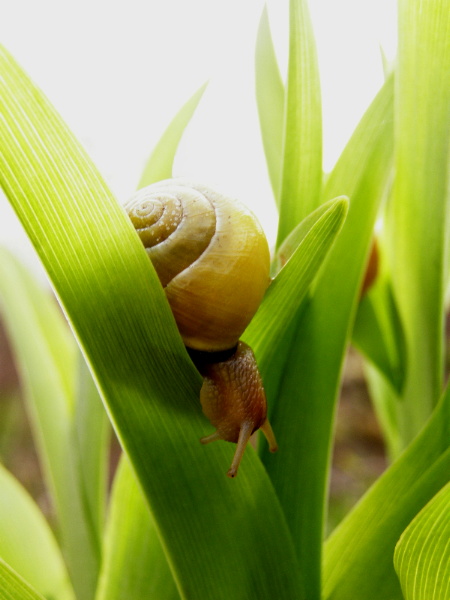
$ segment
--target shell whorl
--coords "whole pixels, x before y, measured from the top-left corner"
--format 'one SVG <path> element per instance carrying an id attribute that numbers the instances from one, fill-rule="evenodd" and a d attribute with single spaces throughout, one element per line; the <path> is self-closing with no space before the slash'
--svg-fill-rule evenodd
<path id="1" fill-rule="evenodd" d="M 269 249 L 262 229 L 253 214 L 237 201 L 231 200 L 207 187 L 184 180 L 165 180 L 140 190 L 125 204 L 125 208 L 144 245 L 163 286 L 185 344 L 195 349 L 211 351 L 228 349 L 235 345 L 258 308 L 269 282 Z"/>

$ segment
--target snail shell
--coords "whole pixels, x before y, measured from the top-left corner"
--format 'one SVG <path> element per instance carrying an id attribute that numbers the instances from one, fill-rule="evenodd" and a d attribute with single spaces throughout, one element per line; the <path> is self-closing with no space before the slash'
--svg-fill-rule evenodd
<path id="1" fill-rule="evenodd" d="M 125 208 L 143 243 L 163 286 L 185 345 L 198 350 L 211 351 L 225 350 L 234 347 L 258 308 L 269 284 L 270 253 L 264 232 L 252 213 L 237 200 L 231 200 L 203 185 L 177 179 L 163 181 L 140 190 L 126 203 Z"/>

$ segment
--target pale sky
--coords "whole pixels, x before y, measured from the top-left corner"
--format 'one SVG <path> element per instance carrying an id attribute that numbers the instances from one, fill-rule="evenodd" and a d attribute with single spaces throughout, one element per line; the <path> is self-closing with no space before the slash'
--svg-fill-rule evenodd
<path id="1" fill-rule="evenodd" d="M 208 88 L 182 143 L 175 164 L 175 175 L 183 175 L 215 185 L 219 190 L 239 198 L 257 214 L 271 242 L 275 236 L 276 217 L 261 144 L 254 91 L 254 51 L 257 27 L 264 3 L 260 0 L 76 0 L 7 0 L 3 5 L 0 33 L 0 40 L 15 56 L 56 107 L 85 146 L 121 202 L 134 191 L 143 164 L 165 127 L 187 98 L 208 79 Z M 320 62 L 324 124 L 324 169 L 331 168 L 357 123 L 382 83 L 383 77 L 380 46 L 391 60 L 396 52 L 396 3 L 392 0 L 309 0 Z M 32 250 L 4 197 L 0 195 L 0 244 L 12 247 L 33 269 L 37 269 Z M 281 69 L 285 75 L 287 52 L 288 0 L 269 0 L 267 4 Z"/>

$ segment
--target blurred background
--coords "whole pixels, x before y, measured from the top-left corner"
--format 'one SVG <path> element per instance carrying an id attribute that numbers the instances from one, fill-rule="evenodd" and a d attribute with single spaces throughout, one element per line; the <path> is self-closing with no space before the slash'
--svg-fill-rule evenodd
<path id="1" fill-rule="evenodd" d="M 9 0 L 5 6 L 0 26 L 0 39 L 46 94 L 84 145 L 119 199 L 123 202 L 134 190 L 146 159 L 168 123 L 191 94 L 206 81 L 210 83 L 182 142 L 175 164 L 175 175 L 186 175 L 213 183 L 220 189 L 240 198 L 257 213 L 270 239 L 274 241 L 276 217 L 262 149 L 254 92 L 254 50 L 258 24 L 264 4 L 263 0 L 188 0 L 126 0 Z M 396 51 L 396 3 L 389 0 L 310 0 L 310 7 L 318 50 L 322 85 L 324 125 L 324 169 L 330 170 L 356 125 L 383 82 L 381 47 L 390 60 Z M 267 4 L 281 70 L 285 75 L 288 49 L 288 0 L 269 0 Z M 13 246 L 27 258 L 34 255 L 19 236 L 20 230 L 1 197 L 0 202 L 0 242 Z"/>
<path id="2" fill-rule="evenodd" d="M 206 81 L 210 83 L 180 146 L 174 172 L 211 183 L 224 192 L 241 199 L 258 215 L 271 243 L 275 240 L 276 214 L 262 150 L 254 91 L 254 52 L 257 29 L 264 2 L 260 0 L 189 0 L 126 0 L 36 0 L 6 0 L 0 25 L 1 41 L 40 86 L 84 145 L 121 203 L 133 192 L 146 159 L 178 108 Z M 389 61 L 396 53 L 396 3 L 389 0 L 310 0 L 310 7 L 318 50 L 323 100 L 324 170 L 329 171 L 383 81 L 381 48 Z M 350 353 L 338 422 L 332 486 L 336 519 L 341 516 L 385 466 L 383 447 L 369 404 L 358 357 Z M 43 505 L 46 501 L 23 409 L 17 399 L 21 392 L 3 331 L 0 335 L 0 458 L 12 468 Z M 5 198 L 0 194 L 0 243 L 12 249 L 44 282 L 45 277 L 31 247 Z M 267 5 L 282 75 L 286 72 L 288 45 L 288 0 L 268 0 Z"/>

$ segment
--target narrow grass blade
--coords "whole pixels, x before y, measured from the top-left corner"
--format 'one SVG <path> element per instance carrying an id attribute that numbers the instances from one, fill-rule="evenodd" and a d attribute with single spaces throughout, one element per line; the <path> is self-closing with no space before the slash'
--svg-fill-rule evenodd
<path id="1" fill-rule="evenodd" d="M 38 593 L 23 579 L 0 557 L 0 600 L 46 600 L 43 596 Z"/>
<path id="2" fill-rule="evenodd" d="M 179 595 L 163 549 L 159 540 L 155 525 L 148 507 L 127 459 L 123 456 L 114 480 L 108 524 L 105 539 L 105 555 L 96 600 L 140 600 L 144 598 L 156 598 L 160 600 L 179 600 Z"/>
<path id="3" fill-rule="evenodd" d="M 448 483 L 425 507 L 415 518 L 402 535 L 396 547 L 394 557 L 394 565 L 400 581 L 405 600 L 444 600 L 450 597 L 450 483 Z"/>
<path id="4" fill-rule="evenodd" d="M 374 485 L 325 543 L 323 600 L 346 600 L 353 597 L 366 598 L 373 600 L 402 599 L 399 582 L 394 569 L 394 548 L 401 534 L 415 516 L 449 480 L 450 466 L 450 386 L 431 418 L 419 436 Z"/>
<path id="5" fill-rule="evenodd" d="M 303 218 L 309 214 L 320 204 L 321 198 L 322 170 L 322 123 L 320 85 L 316 49 L 306 0 L 290 0 L 290 30 L 288 76 L 286 90 L 283 155 L 282 160 L 282 176 L 280 212 L 277 247 Z"/>
<path id="6" fill-rule="evenodd" d="M 260 21 L 257 38 L 255 56 L 255 74 L 256 96 L 262 139 L 270 180 L 275 200 L 279 205 L 281 188 L 281 176 L 283 145 L 283 133 L 285 94 L 284 86 L 279 69 L 271 35 L 267 6 L 265 6 Z"/>
<path id="7" fill-rule="evenodd" d="M 53 597 L 62 600 L 74 600 L 74 595 L 60 550 L 52 532 L 42 513 L 23 487 L 5 468 L 0 465 L 0 516 L 0 555 L 8 564 L 46 597 Z"/>
<path id="8" fill-rule="evenodd" d="M 79 484 L 79 465 L 85 461 L 74 450 L 73 440 L 74 432 L 73 417 L 75 409 L 75 375 L 78 353 L 74 340 L 53 297 L 38 285 L 24 267 L 6 251 L 2 250 L 0 254 L 0 298 L 2 313 L 18 364 L 25 391 L 25 397 L 42 468 L 55 508 L 57 522 L 70 575 L 78 597 L 87 600 L 93 597 L 100 562 L 98 532 L 92 528 L 93 524 L 85 506 L 85 496 Z M 86 450 L 94 454 L 97 443 L 95 438 Z M 85 481 L 88 488 L 94 481 Z"/>
<path id="9" fill-rule="evenodd" d="M 128 455 L 151 508 L 182 598 L 194 600 L 212 597 L 223 600 L 231 598 L 263 599 L 275 596 L 281 599 L 304 598 L 292 542 L 277 497 L 256 454 L 250 448 L 246 453 L 237 480 L 229 480 L 225 475 L 233 450 L 232 446 L 218 443 L 205 449 L 198 441 L 209 426 L 201 413 L 198 398 L 201 380 L 187 355 L 159 282 L 139 239 L 121 207 L 117 204 L 100 176 L 52 107 L 5 51 L 2 56 L 2 69 L 6 81 L 0 96 L 7 120 L 2 132 L 4 158 L 2 162 L 3 183 L 13 205 L 42 259 L 91 368 L 120 440 Z"/>
<path id="10" fill-rule="evenodd" d="M 277 461 L 265 451 L 263 459 L 277 491 L 289 523 L 301 562 L 307 575 L 307 598 L 313 600 L 320 599 L 322 538 L 335 405 L 339 390 L 341 371 L 352 328 L 365 267 L 370 250 L 374 225 L 390 169 L 392 158 L 393 80 L 389 79 L 375 99 L 360 123 L 328 179 L 323 193 L 326 199 L 343 193 L 350 198 L 349 210 L 344 226 L 328 257 L 322 273 L 301 313 L 291 326 L 295 333 L 271 418 L 280 448 L 287 448 L 282 461 Z"/>
<path id="11" fill-rule="evenodd" d="M 390 254 L 394 291 L 406 333 L 408 365 L 404 391 L 405 402 L 399 407 L 399 420 L 404 447 L 416 435 L 429 415 L 442 389 L 443 375 L 443 339 L 445 276 L 445 253 L 447 244 L 449 204 L 448 195 L 450 132 L 450 13 L 448 1 L 424 2 L 420 0 L 399 0 L 399 45 L 396 82 L 396 145 L 394 190 L 386 221 L 391 246 Z"/>
<path id="12" fill-rule="evenodd" d="M 175 155 L 180 141 L 185 129 L 192 117 L 201 99 L 206 88 L 206 83 L 198 89 L 179 111 L 165 131 L 149 158 L 145 166 L 140 180 L 138 185 L 138 189 L 146 186 L 158 181 L 170 178 L 172 177 L 172 167 Z"/>

